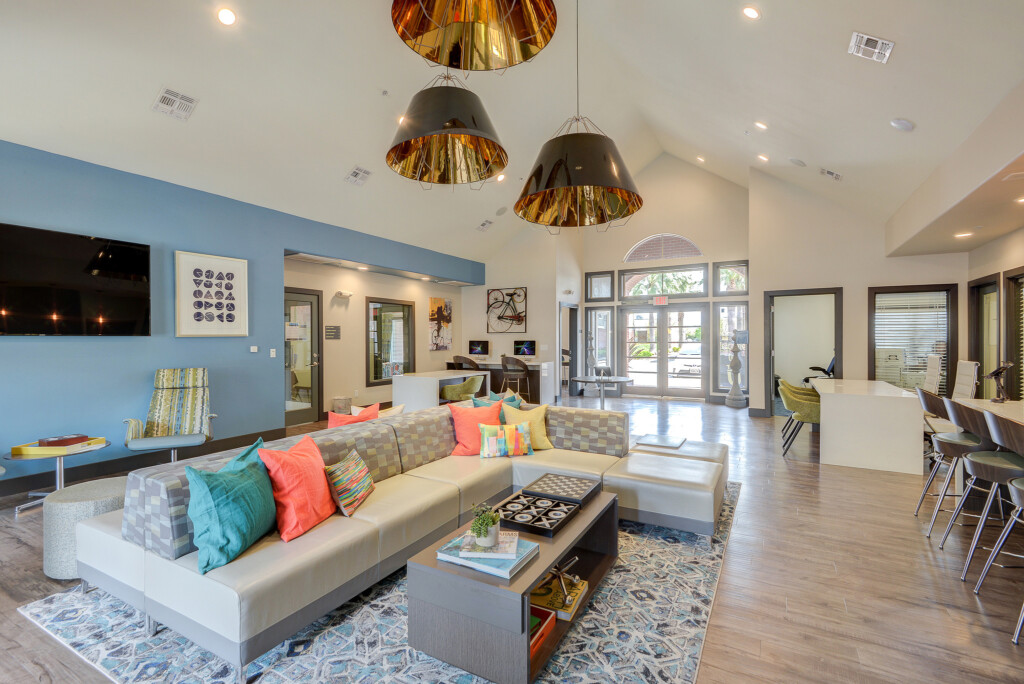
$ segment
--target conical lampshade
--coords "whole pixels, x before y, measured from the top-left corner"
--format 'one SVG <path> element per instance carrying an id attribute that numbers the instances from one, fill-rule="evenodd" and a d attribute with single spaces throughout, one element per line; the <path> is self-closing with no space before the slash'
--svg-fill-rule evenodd
<path id="1" fill-rule="evenodd" d="M 629 217 L 642 207 L 643 201 L 612 139 L 601 133 L 585 132 L 559 134 L 544 144 L 532 169 L 514 209 L 515 213 L 527 221 L 553 227 L 577 227 L 598 225 Z"/>
<path id="2" fill-rule="evenodd" d="M 386 159 L 389 166 L 403 176 L 426 183 L 453 184 L 480 182 L 500 173 L 508 163 L 508 157 L 487 114 L 479 97 L 465 88 L 447 85 L 426 87 L 414 96 L 400 124 Z"/>
<path id="3" fill-rule="evenodd" d="M 468 71 L 481 71 L 507 68 L 531 59 L 550 42 L 556 27 L 556 13 L 553 0 L 394 0 L 392 7 L 392 20 L 399 37 L 413 50 L 428 60 L 455 70 Z"/>

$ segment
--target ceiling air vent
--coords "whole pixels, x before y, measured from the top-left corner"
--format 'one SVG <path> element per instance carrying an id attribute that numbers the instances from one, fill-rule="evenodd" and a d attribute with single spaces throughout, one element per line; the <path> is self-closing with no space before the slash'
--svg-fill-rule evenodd
<path id="1" fill-rule="evenodd" d="M 476 230 L 483 232 L 486 232 L 493 223 L 493 221 L 489 220 L 484 220 L 481 224 L 476 227 Z"/>
<path id="2" fill-rule="evenodd" d="M 165 88 L 158 97 L 152 108 L 155 111 L 166 114 L 176 119 L 184 121 L 188 120 L 198 103 L 197 99 L 177 92 L 173 90 Z"/>
<path id="3" fill-rule="evenodd" d="M 1003 182 L 1024 180 L 1024 172 L 1015 172 L 1009 174 L 1002 179 Z"/>
<path id="4" fill-rule="evenodd" d="M 891 53 L 894 43 L 879 38 L 856 32 L 854 32 L 852 36 L 848 51 L 849 53 L 874 61 L 885 63 L 887 62 Z"/>
<path id="5" fill-rule="evenodd" d="M 842 175 L 832 170 L 820 168 L 820 174 L 824 176 L 828 177 L 837 182 L 842 181 Z"/>
<path id="6" fill-rule="evenodd" d="M 358 165 L 353 167 L 345 179 L 345 181 L 350 183 L 359 187 L 363 186 L 367 179 L 368 179 L 372 172 Z"/>

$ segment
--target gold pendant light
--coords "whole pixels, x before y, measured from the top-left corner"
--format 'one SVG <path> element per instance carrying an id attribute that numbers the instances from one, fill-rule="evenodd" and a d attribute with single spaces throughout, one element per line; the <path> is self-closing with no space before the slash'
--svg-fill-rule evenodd
<path id="1" fill-rule="evenodd" d="M 577 1 L 577 114 L 565 122 L 542 148 L 514 207 L 515 213 L 525 220 L 546 226 L 551 234 L 557 234 L 562 227 L 597 226 L 628 218 L 642 207 L 643 200 L 614 142 L 588 119 L 579 114 L 579 5 Z"/>
<path id="2" fill-rule="evenodd" d="M 447 74 L 436 78 L 414 96 L 402 119 L 386 158 L 388 165 L 400 175 L 425 183 L 452 184 L 481 182 L 500 173 L 508 163 L 508 157 L 487 114 L 479 97 L 466 88 L 458 79 Z"/>
<path id="3" fill-rule="evenodd" d="M 531 59 L 550 42 L 556 28 L 556 13 L 553 0 L 394 0 L 392 7 L 392 20 L 399 37 L 413 50 L 431 62 L 459 71 L 480 71 L 504 69 Z"/>

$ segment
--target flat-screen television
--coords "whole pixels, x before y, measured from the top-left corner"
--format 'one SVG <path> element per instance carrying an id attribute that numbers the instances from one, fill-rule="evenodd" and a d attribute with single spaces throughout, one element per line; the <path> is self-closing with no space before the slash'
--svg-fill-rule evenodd
<path id="1" fill-rule="evenodd" d="M 129 336 L 150 335 L 150 247 L 144 244 L 5 224 L 0 224 L 0 335 L 48 335 Z"/>
<path id="2" fill-rule="evenodd" d="M 536 340 L 515 340 L 513 343 L 515 356 L 536 356 Z"/>
<path id="3" fill-rule="evenodd" d="M 489 341 L 485 340 L 469 340 L 469 355 L 483 355 L 485 356 L 489 354 Z"/>

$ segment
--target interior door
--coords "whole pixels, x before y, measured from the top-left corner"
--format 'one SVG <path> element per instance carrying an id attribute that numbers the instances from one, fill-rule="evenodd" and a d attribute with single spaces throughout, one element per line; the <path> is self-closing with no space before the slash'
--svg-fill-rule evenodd
<path id="1" fill-rule="evenodd" d="M 980 374 L 987 374 L 999 366 L 999 308 L 997 287 L 995 283 L 980 287 L 978 293 L 979 300 L 978 315 L 980 319 L 977 323 L 979 332 L 980 358 Z M 978 396 L 982 398 L 992 398 L 996 396 L 995 381 L 991 379 L 982 379 L 979 387 Z"/>
<path id="2" fill-rule="evenodd" d="M 631 307 L 622 311 L 620 321 L 622 331 L 621 358 L 620 366 L 634 382 L 624 390 L 631 394 L 704 398 L 710 372 L 708 339 L 704 332 L 704 324 L 707 317 L 707 306 L 703 304 L 693 304 L 658 307 Z"/>
<path id="3" fill-rule="evenodd" d="M 292 425 L 319 421 L 322 411 L 321 320 L 320 292 L 306 290 L 286 289 L 284 305 L 285 405 L 285 425 Z"/>

